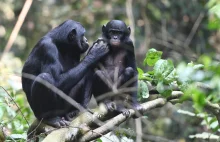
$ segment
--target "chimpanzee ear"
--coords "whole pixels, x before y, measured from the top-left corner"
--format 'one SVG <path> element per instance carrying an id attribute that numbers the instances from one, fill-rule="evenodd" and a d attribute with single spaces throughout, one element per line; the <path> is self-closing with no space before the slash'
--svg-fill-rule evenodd
<path id="1" fill-rule="evenodd" d="M 106 25 L 103 25 L 102 28 L 102 32 L 105 33 L 106 31 Z"/>
<path id="2" fill-rule="evenodd" d="M 69 41 L 73 41 L 75 39 L 76 35 L 76 29 L 71 29 L 73 30 L 69 33 L 68 38 Z"/>
<path id="3" fill-rule="evenodd" d="M 128 25 L 127 30 L 128 28 L 128 35 L 130 35 L 131 31 L 131 29 Z"/>

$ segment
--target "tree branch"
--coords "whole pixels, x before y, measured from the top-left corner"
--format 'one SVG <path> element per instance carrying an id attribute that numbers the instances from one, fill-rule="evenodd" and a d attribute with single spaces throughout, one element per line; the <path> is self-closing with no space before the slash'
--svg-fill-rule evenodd
<path id="1" fill-rule="evenodd" d="M 81 114 L 75 119 L 71 122 L 71 125 L 67 128 L 61 128 L 56 130 L 53 128 L 44 124 L 41 124 L 37 127 L 42 128 L 41 126 L 42 125 L 44 125 L 44 131 L 48 133 L 48 132 L 52 132 L 43 140 L 44 142 L 49 141 L 59 142 L 72 141 L 80 141 L 84 142 L 93 140 L 98 138 L 117 128 L 120 129 L 116 126 L 120 126 L 119 125 L 127 120 L 135 114 L 135 110 L 131 109 L 129 109 L 131 116 L 127 117 L 122 114 L 120 114 L 112 118 L 108 116 L 108 112 L 104 104 L 100 104 L 100 106 L 99 107 L 95 109 L 95 113 L 91 114 L 90 112 L 85 112 Z M 163 107 L 167 102 L 179 102 L 179 97 L 183 96 L 183 92 L 179 91 L 173 91 L 170 97 L 166 98 L 157 98 L 153 100 L 141 104 L 143 107 L 145 113 L 151 110 L 159 107 Z M 217 104 L 213 104 L 209 102 L 207 102 L 205 106 L 205 108 L 211 112 L 217 117 L 219 123 L 219 118 L 220 106 Z M 106 122 L 101 122 L 104 120 L 109 120 Z M 35 127 L 35 128 L 37 132 L 38 130 L 39 129 Z M 36 124 L 34 125 L 36 126 L 40 124 Z M 32 137 L 32 139 L 36 137 L 36 136 Z M 32 127 L 32 131 L 33 129 L 34 127 Z M 40 133 L 35 133 L 38 134 Z"/>

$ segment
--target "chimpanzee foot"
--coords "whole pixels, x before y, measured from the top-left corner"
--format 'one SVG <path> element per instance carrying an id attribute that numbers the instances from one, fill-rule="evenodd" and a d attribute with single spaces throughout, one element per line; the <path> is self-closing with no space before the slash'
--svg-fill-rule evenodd
<path id="1" fill-rule="evenodd" d="M 70 121 L 71 121 L 78 115 L 79 111 L 77 110 L 78 111 L 74 110 L 76 111 L 72 111 L 66 114 L 65 116 L 65 120 Z"/>
<path id="2" fill-rule="evenodd" d="M 130 109 L 125 108 L 123 105 L 119 104 L 117 104 L 117 109 L 115 110 L 119 113 L 121 113 L 126 117 L 130 117 L 131 115 L 130 111 L 128 110 Z"/>
<path id="3" fill-rule="evenodd" d="M 116 104 L 113 102 L 107 102 L 106 104 L 105 102 L 106 108 L 107 106 L 108 111 L 112 112 L 116 110 Z"/>
<path id="4" fill-rule="evenodd" d="M 58 128 L 68 126 L 69 124 L 69 122 L 65 120 L 60 117 L 53 117 L 55 118 L 51 118 L 49 119 L 43 120 L 43 124 L 44 123 L 51 126 Z"/>
<path id="5" fill-rule="evenodd" d="M 122 113 L 125 117 L 130 117 L 130 115 L 131 115 L 129 110 L 128 109 L 124 109 L 123 108 Z"/>

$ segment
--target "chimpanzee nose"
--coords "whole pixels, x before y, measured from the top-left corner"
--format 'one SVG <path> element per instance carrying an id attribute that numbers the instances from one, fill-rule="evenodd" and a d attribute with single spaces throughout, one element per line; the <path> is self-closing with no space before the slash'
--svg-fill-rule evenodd
<path id="1" fill-rule="evenodd" d="M 114 37 L 115 41 L 117 38 L 118 37 Z"/>

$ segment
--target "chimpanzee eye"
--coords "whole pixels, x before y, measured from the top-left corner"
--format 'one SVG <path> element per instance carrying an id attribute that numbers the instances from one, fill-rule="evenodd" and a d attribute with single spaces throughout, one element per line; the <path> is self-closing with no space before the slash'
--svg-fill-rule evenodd
<path id="1" fill-rule="evenodd" d="M 113 33 L 113 31 L 109 31 L 109 35 L 112 35 Z"/>
<path id="2" fill-rule="evenodd" d="M 71 34 L 71 38 L 75 38 L 75 35 L 73 34 Z"/>
<path id="3" fill-rule="evenodd" d="M 70 34 L 69 32 L 68 39 L 69 41 L 73 41 L 75 38 L 75 34 L 71 32 Z"/>

